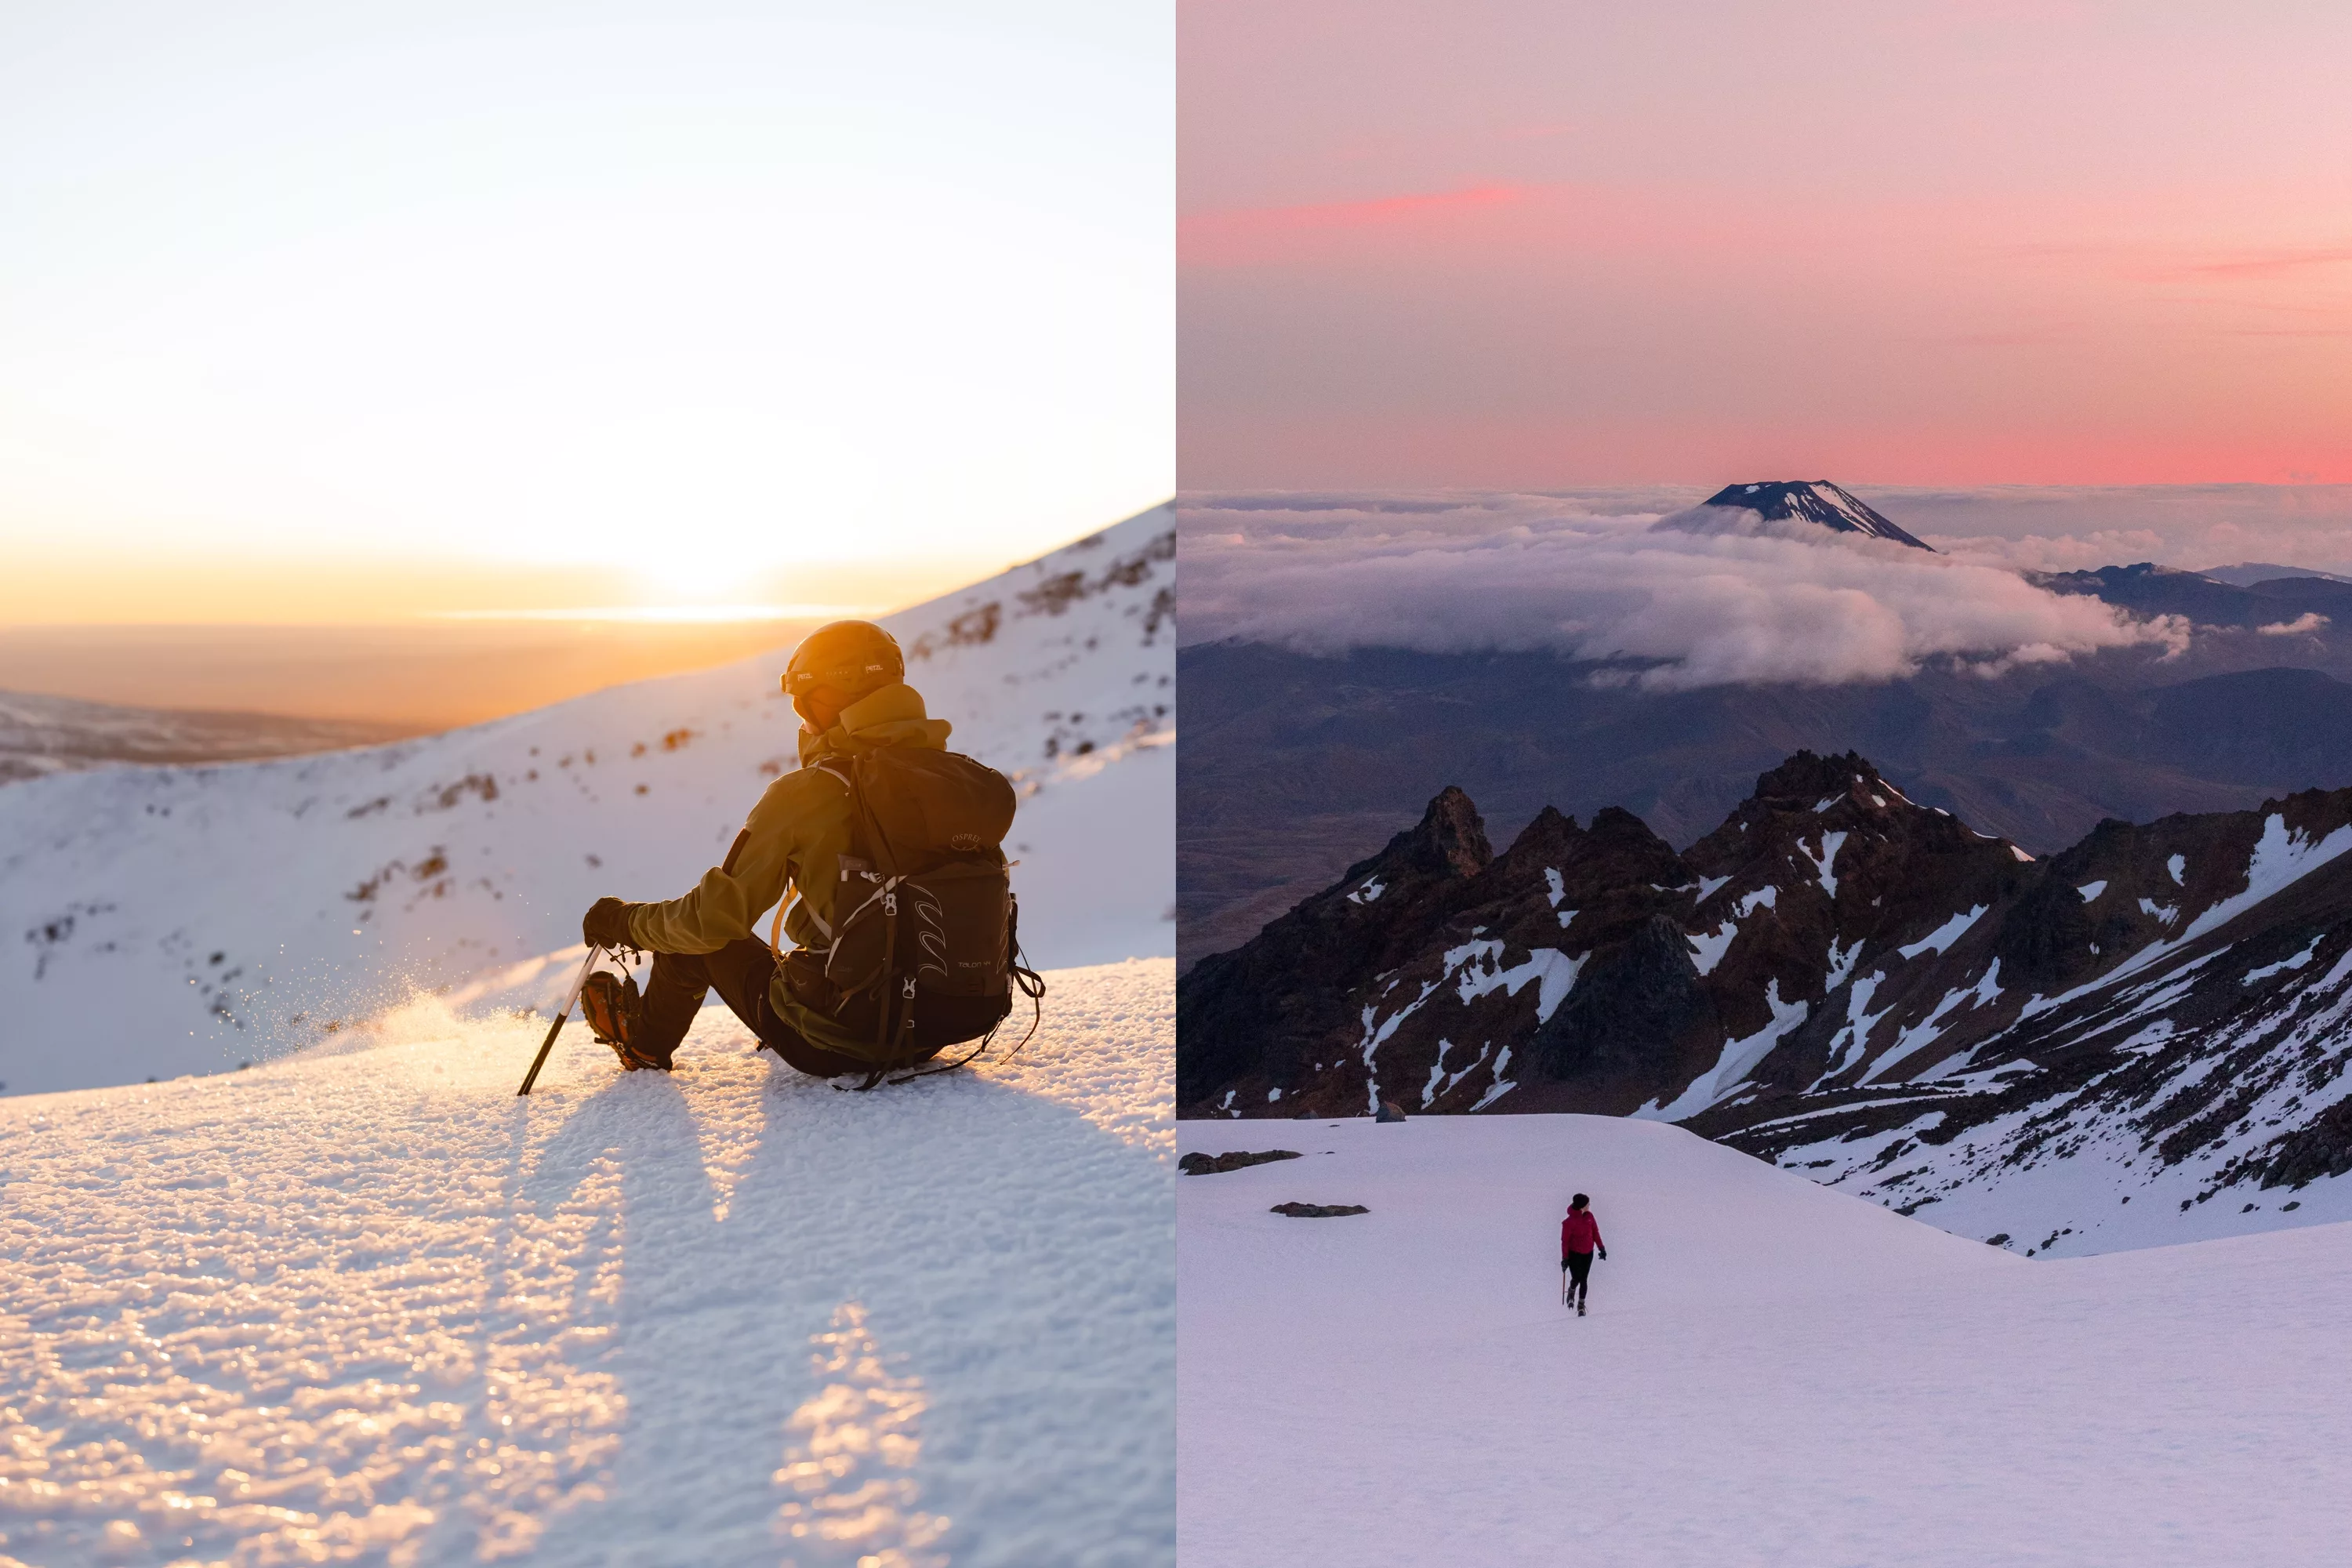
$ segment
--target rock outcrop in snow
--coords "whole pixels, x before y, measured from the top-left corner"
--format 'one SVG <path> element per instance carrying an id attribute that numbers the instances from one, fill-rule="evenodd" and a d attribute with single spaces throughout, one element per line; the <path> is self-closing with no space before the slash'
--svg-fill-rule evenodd
<path id="1" fill-rule="evenodd" d="M 1862 757 L 1799 754 L 1766 774 L 1730 820 L 1680 855 L 1627 812 L 1602 811 L 1588 827 L 1548 810 L 1496 857 L 1466 796 L 1449 789 L 1417 826 L 1234 952 L 1207 956 L 1180 983 L 1179 1101 L 1187 1116 L 1362 1115 L 1386 1097 L 1426 1111 L 1578 1110 L 1675 1120 L 1912 1212 L 1944 1204 L 1937 1222 L 2038 1248 L 2131 1221 L 2139 1230 L 2220 1200 L 2242 1215 L 2294 1201 L 2301 1185 L 2352 1171 L 2352 790 L 2302 793 L 2253 811 L 2106 825 L 2046 861 L 1908 799 Z"/>
<path id="2" fill-rule="evenodd" d="M 576 960 L 580 913 L 601 894 L 644 900 L 676 897 L 721 857 L 767 780 L 795 764 L 795 718 L 777 689 L 786 648 L 729 666 L 625 686 L 465 731 L 378 748 L 265 763 L 195 768 L 121 768 L 32 780 L 0 790 L 0 932 L 13 954 L 0 969 L 0 1088 L 16 1094 L 217 1070 L 314 1041 L 416 991 L 481 1007 L 538 1002 L 560 986 L 558 954 Z M 1173 517 L 1162 507 L 950 596 L 888 617 L 934 714 L 954 721 L 952 744 L 1012 774 L 1024 798 L 1010 840 L 1024 941 L 1034 963 L 1058 966 L 1171 953 L 1175 601 Z"/>

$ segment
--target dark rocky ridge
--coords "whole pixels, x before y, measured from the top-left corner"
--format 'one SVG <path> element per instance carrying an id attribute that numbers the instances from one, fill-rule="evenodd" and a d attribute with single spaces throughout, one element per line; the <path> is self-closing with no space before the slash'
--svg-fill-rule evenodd
<path id="1" fill-rule="evenodd" d="M 1195 1018 L 1202 1044 L 1179 1057 L 1179 1102 L 1201 1100 L 1220 1081 L 1261 1067 L 1274 1084 L 1295 1074 L 1292 1042 L 1326 1036 L 1346 1026 L 1345 998 L 1374 974 L 1405 961 L 1429 923 L 1442 920 L 1458 890 L 1493 860 L 1482 822 L 1465 794 L 1448 788 L 1432 800 L 1417 826 L 1393 837 L 1380 853 L 1351 867 L 1336 886 L 1303 902 L 1271 925 L 1246 949 L 1219 957 L 1224 984 L 1198 991 Z"/>
<path id="2" fill-rule="evenodd" d="M 1628 812 L 1603 811 L 1586 827 L 1549 808 L 1491 858 L 1467 797 L 1447 790 L 1417 827 L 1236 952 L 1207 957 L 1179 982 L 1179 1104 L 1183 1116 L 1364 1115 L 1383 1097 L 1423 1111 L 1567 1110 L 1662 1117 L 1785 1163 L 1912 1185 L 1885 1196 L 1915 1208 L 1960 1186 L 2107 1139 L 2151 1168 L 2197 1167 L 2201 1196 L 2231 1185 L 2294 1184 L 2352 1169 L 2342 1077 L 2352 1037 L 2352 789 L 2305 792 L 2246 811 L 2105 823 L 2046 860 L 1906 797 L 1865 759 L 1800 753 L 1763 775 L 1728 820 L 1680 855 Z"/>

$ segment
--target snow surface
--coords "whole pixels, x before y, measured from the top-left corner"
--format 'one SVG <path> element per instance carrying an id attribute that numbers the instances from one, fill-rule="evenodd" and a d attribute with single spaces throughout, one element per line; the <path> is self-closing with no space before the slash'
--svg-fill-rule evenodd
<path id="1" fill-rule="evenodd" d="M 1726 920 L 1714 931 L 1698 933 L 1686 933 L 1686 940 L 1696 973 L 1702 976 L 1711 973 L 1724 957 L 1740 928 L 1736 921 Z"/>
<path id="2" fill-rule="evenodd" d="M 1016 1061 L 856 1096 L 776 1066 L 723 1009 L 704 1012 L 670 1075 L 625 1074 L 573 1024 L 530 1100 L 512 1092 L 542 1030 L 524 1019 L 460 1020 L 429 998 L 290 1059 L 237 1073 L 0 1101 L 0 1565 L 359 1563 L 835 1564 L 892 1568 L 1174 1562 L 1173 962 L 1154 960 L 1050 973 L 1045 1027 Z"/>
<path id="3" fill-rule="evenodd" d="M 1946 951 L 1984 914 L 1990 905 L 1978 905 L 1964 912 L 1957 913 L 1927 936 L 1897 950 L 1903 958 L 1916 958 L 1919 953 L 1932 950 L 1939 954 Z"/>
<path id="4" fill-rule="evenodd" d="M 0 792 L 0 1090 L 21 1094 L 222 1070 L 281 1053 L 423 991 L 478 1009 L 551 1004 L 575 966 L 580 916 L 595 898 L 672 899 L 719 862 L 773 773 L 795 766 L 796 719 L 777 687 L 789 647 L 732 665 L 620 687 L 478 727 L 371 750 L 198 769 L 129 767 L 30 780 Z M 909 651 L 909 679 L 955 728 L 950 744 L 1013 774 L 1024 796 L 1010 840 L 1024 941 L 1034 964 L 1060 967 L 1173 953 L 1174 535 L 1164 507 L 887 622 Z"/>
<path id="5" fill-rule="evenodd" d="M 1617 1119 L 1530 1116 L 1305 1123 L 1282 1139 L 1307 1158 L 1179 1183 L 1181 1544 L 1183 1561 L 1234 1568 L 1543 1563 L 1979 1565 L 2259 1564 L 2336 1560 L 2352 1486 L 2352 1377 L 2341 1356 L 2339 1304 L 2352 1286 L 2352 1226 L 2336 1225 L 2077 1259 L 2029 1262 L 1825 1189 L 1668 1125 Z M 1595 1265 L 1589 1318 L 1561 1312 L 1556 1242 L 1568 1194 L 1590 1192 L 1611 1257 Z M 1262 1147 L 1271 1128 L 1183 1122 L 1184 1151 Z M 1369 1205 L 1360 1217 L 1297 1221 L 1265 1212 L 1282 1200 Z"/>

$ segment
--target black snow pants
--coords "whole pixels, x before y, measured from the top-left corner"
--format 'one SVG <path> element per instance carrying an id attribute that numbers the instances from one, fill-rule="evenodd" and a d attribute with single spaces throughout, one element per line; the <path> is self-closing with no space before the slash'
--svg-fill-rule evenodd
<path id="1" fill-rule="evenodd" d="M 1566 1253 L 1564 1262 L 1570 1277 L 1570 1289 L 1572 1298 L 1580 1300 L 1589 1293 L 1589 1278 L 1594 1254 L 1572 1252 Z"/>
<path id="2" fill-rule="evenodd" d="M 667 1067 L 711 989 L 761 1042 L 793 1068 L 814 1076 L 866 1075 L 871 1064 L 815 1045 L 776 1014 L 770 1001 L 770 987 L 776 967 L 775 956 L 763 941 L 749 937 L 736 940 L 716 952 L 700 954 L 655 953 L 645 994 L 641 1033 L 631 1041 L 633 1050 Z"/>

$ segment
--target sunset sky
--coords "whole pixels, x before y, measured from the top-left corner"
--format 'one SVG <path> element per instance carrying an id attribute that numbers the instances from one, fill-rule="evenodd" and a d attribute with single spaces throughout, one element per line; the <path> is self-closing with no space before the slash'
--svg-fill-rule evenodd
<path id="1" fill-rule="evenodd" d="M 924 598 L 1152 505 L 1172 489 L 1173 84 L 1169 7 L 1068 0 L 904 0 L 862 6 L 690 1 L 163 5 L 98 0 L 0 11 L 0 623 L 372 620 L 457 611 L 723 603 L 875 608 Z"/>
<path id="2" fill-rule="evenodd" d="M 1567 486 L 1822 477 L 1874 485 L 2337 484 L 2352 479 L 2352 12 L 2325 0 L 2225 5 L 2176 0 L 1831 0 L 1604 5 L 1596 0 L 1186 0 L 1179 33 L 1181 482 L 1186 489 Z"/>

